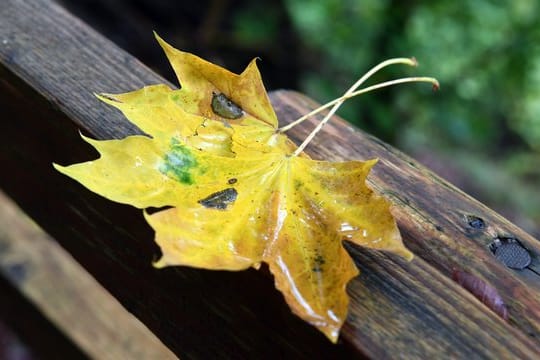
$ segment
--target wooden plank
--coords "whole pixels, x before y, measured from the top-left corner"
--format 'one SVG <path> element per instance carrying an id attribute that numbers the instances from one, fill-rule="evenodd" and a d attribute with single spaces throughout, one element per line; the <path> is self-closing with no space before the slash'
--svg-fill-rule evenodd
<path id="1" fill-rule="evenodd" d="M 5 278 L 0 273 L 0 359 L 6 360 L 19 359 L 54 359 L 63 358 L 77 360 L 84 360 L 89 358 L 60 331 L 25 297 Z"/>
<path id="2" fill-rule="evenodd" d="M 152 234 L 135 209 L 105 201 L 52 171 L 49 162 L 71 163 L 89 159 L 91 152 L 76 136 L 76 127 L 97 138 L 121 137 L 137 132 L 119 114 L 97 102 L 90 92 L 108 91 L 121 92 L 163 80 L 58 7 L 44 0 L 29 5 L 22 1 L 8 0 L 0 16 L 1 103 L 13 121 L 0 123 L 0 129 L 8 141 L 0 145 L 0 164 L 14 176 L 0 178 L 0 185 L 37 221 L 81 262 L 104 286 L 178 354 L 190 357 L 208 357 L 218 353 L 233 357 L 295 356 L 299 358 L 348 356 L 357 353 L 376 358 L 387 357 L 428 358 L 447 354 L 459 357 L 489 358 L 507 356 L 533 359 L 540 350 L 539 322 L 538 242 L 485 207 L 463 194 L 399 152 L 336 118 L 309 150 L 316 158 L 343 159 L 381 157 L 381 161 L 370 178 L 371 185 L 395 202 L 395 212 L 406 243 L 418 256 L 409 264 L 395 257 L 356 248 L 350 249 L 363 274 L 348 286 L 352 299 L 350 316 L 344 328 L 340 345 L 332 346 L 318 333 L 292 316 L 272 287 L 272 280 L 264 274 L 248 271 L 234 274 L 179 268 L 156 271 L 148 265 L 157 250 L 151 241 Z M 532 270 L 518 271 L 507 268 L 492 255 L 487 246 L 498 236 L 516 236 L 533 254 Z M 508 306 L 509 321 L 503 320 L 450 278 L 455 273 L 470 274 L 492 286 Z M 286 122 L 315 106 L 308 98 L 290 92 L 278 92 L 271 95 L 281 120 Z M 468 223 L 471 215 L 482 218 L 487 226 L 483 229 L 474 229 Z M 303 137 L 313 124 L 305 124 L 290 133 L 295 138 Z"/>
<path id="3" fill-rule="evenodd" d="M 0 191 L 0 273 L 5 277 L 53 323 L 67 335 L 89 358 L 100 359 L 172 359 L 176 358 L 148 329 L 129 313 L 53 240 L 31 221 Z M 24 319 L 28 317 L 24 312 L 17 315 Z M 63 355 L 60 351 L 56 355 Z"/>

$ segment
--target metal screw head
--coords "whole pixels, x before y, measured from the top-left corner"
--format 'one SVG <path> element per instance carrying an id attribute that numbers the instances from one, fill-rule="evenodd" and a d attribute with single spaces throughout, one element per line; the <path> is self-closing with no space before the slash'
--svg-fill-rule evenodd
<path id="1" fill-rule="evenodd" d="M 529 266 L 532 260 L 529 251 L 524 247 L 521 244 L 517 239 L 513 238 L 498 237 L 488 246 L 496 258 L 508 267 L 514 269 L 521 270 Z"/>

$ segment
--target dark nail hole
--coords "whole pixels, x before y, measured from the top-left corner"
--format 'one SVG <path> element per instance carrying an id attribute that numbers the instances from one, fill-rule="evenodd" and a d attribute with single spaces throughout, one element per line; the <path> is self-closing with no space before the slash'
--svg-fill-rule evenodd
<path id="1" fill-rule="evenodd" d="M 497 237 L 489 246 L 489 248 L 496 258 L 508 267 L 514 269 L 521 270 L 529 266 L 532 260 L 529 251 L 520 243 L 518 239 L 511 237 Z"/>
<path id="2" fill-rule="evenodd" d="M 481 230 L 485 229 L 486 226 L 484 221 L 482 218 L 472 215 L 467 215 L 467 219 L 468 225 L 472 228 L 476 229 Z"/>

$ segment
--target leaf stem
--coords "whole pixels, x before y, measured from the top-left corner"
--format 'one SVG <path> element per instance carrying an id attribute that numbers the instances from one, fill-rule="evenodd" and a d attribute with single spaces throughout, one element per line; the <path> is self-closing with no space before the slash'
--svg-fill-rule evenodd
<path id="1" fill-rule="evenodd" d="M 352 97 L 360 95 L 368 92 L 374 90 L 402 83 L 417 82 L 423 82 L 432 83 L 434 90 L 438 90 L 439 84 L 435 78 L 429 77 L 407 77 L 384 82 L 374 85 L 368 87 L 357 91 L 345 93 L 343 96 L 324 105 L 317 109 L 317 112 L 334 104 L 334 106 L 302 143 L 294 152 L 291 156 L 298 156 L 330 119 L 344 102 L 346 100 Z"/>
<path id="2" fill-rule="evenodd" d="M 337 99 L 318 108 L 287 125 L 278 129 L 278 132 L 284 132 L 289 130 L 295 126 L 299 124 L 308 118 L 316 114 L 330 106 L 340 101 L 348 99 L 350 97 L 345 97 L 353 92 L 368 79 L 377 72 L 383 68 L 395 64 L 403 64 L 411 66 L 417 66 L 417 62 L 415 58 L 393 58 L 384 61 L 378 64 L 371 69 L 358 80 L 347 91 L 342 97 Z"/>

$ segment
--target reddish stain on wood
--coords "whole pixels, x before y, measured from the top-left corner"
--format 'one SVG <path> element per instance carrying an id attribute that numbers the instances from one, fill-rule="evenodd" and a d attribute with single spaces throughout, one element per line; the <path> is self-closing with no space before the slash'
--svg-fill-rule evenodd
<path id="1" fill-rule="evenodd" d="M 452 273 L 452 279 L 462 286 L 477 298 L 490 309 L 505 320 L 508 320 L 508 310 L 503 300 L 496 289 L 481 279 L 473 275 L 466 272 L 454 269 Z"/>

